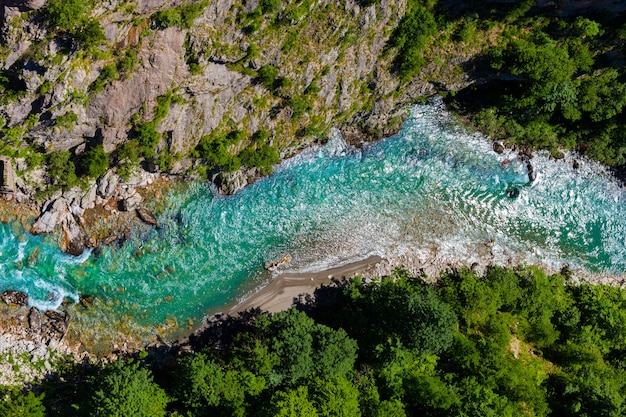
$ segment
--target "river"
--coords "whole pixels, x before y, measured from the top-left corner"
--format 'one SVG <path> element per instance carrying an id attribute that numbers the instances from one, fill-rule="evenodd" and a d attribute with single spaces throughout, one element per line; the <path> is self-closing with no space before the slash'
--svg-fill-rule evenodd
<path id="1" fill-rule="evenodd" d="M 0 290 L 13 289 L 28 293 L 31 304 L 41 309 L 57 309 L 65 299 L 77 303 L 80 295 L 92 295 L 95 304 L 88 308 L 73 306 L 73 330 L 92 345 L 101 343 L 109 333 L 132 334 L 145 340 L 155 333 L 171 334 L 197 324 L 205 313 L 221 310 L 270 278 L 262 265 L 289 255 L 293 260 L 282 268 L 294 271 L 317 270 L 376 255 L 391 257 L 410 250 L 438 251 L 439 256 L 469 264 L 480 256 L 476 249 L 489 241 L 494 262 L 505 265 L 512 259 L 517 263 L 539 263 L 559 269 L 564 263 L 587 273 L 622 275 L 626 272 L 626 191 L 599 165 L 583 159 L 575 169 L 572 154 L 559 162 L 540 152 L 531 159 L 537 179 L 530 183 L 525 163 L 509 151 L 499 155 L 492 151 L 491 142 L 478 134 L 469 134 L 458 126 L 439 103 L 413 106 L 401 133 L 358 150 L 348 147 L 337 132 L 332 133 L 326 146 L 311 148 L 277 166 L 274 173 L 230 197 L 219 196 L 206 183 L 198 182 L 175 188 L 166 196 L 158 215 L 161 228 L 133 237 L 120 248 L 104 247 L 97 256 L 89 251 L 77 258 L 61 253 L 50 238 L 30 235 L 14 225 L 0 225 Z"/>

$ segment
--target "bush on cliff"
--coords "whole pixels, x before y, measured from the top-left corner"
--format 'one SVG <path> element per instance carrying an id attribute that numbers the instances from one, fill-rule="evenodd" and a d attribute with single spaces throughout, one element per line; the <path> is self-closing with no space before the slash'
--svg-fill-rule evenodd
<path id="1" fill-rule="evenodd" d="M 109 155 L 104 151 L 104 147 L 100 144 L 87 149 L 81 156 L 80 165 L 82 174 L 95 179 L 99 177 L 105 173 L 109 167 Z"/>
<path id="2" fill-rule="evenodd" d="M 401 78 L 408 80 L 418 74 L 421 68 L 426 62 L 423 55 L 423 51 L 427 44 L 437 31 L 437 25 L 433 13 L 427 8 L 418 4 L 411 4 L 405 15 L 393 32 L 389 40 L 390 46 L 397 48 L 397 55 L 395 61 L 395 66 Z"/>
<path id="3" fill-rule="evenodd" d="M 208 1 L 202 1 L 196 3 L 184 4 L 171 9 L 159 11 L 152 16 L 152 21 L 155 26 L 162 29 L 173 27 L 180 27 L 186 29 L 192 28 L 195 19 L 199 17 L 205 9 L 208 4 Z"/>
<path id="4" fill-rule="evenodd" d="M 46 10 L 48 22 L 51 26 L 65 32 L 74 43 L 83 48 L 89 48 L 97 45 L 105 40 L 105 36 L 99 21 L 89 16 L 94 6 L 93 1 L 85 0 L 49 0 L 46 6 Z"/>
<path id="5" fill-rule="evenodd" d="M 71 160 L 72 156 L 70 152 L 66 150 L 62 150 L 56 151 L 50 153 L 47 158 L 48 175 L 52 185 L 70 188 L 78 183 L 78 179 L 74 162 Z"/>

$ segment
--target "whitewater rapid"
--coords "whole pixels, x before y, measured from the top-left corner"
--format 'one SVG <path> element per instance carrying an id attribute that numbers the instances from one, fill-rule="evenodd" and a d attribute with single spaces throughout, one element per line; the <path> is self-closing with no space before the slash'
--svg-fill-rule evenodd
<path id="1" fill-rule="evenodd" d="M 200 181 L 174 190 L 167 195 L 158 216 L 161 227 L 142 235 L 135 235 L 120 248 L 103 247 L 98 256 L 88 252 L 76 259 L 59 251 L 53 239 L 28 234 L 11 225 L 0 225 L 0 290 L 13 289 L 29 293 L 31 304 L 41 309 L 58 309 L 65 298 L 75 303 L 82 294 L 94 296 L 95 307 L 77 311 L 76 327 L 98 339 L 96 322 L 128 333 L 164 331 L 196 324 L 206 312 L 220 310 L 270 278 L 262 265 L 289 255 L 292 262 L 282 267 L 294 271 L 319 270 L 376 255 L 393 258 L 416 250 L 469 265 L 483 256 L 478 248 L 489 246 L 493 263 L 507 265 L 511 262 L 548 265 L 556 269 L 564 265 L 590 273 L 624 275 L 626 268 L 626 213 L 624 189 L 599 165 L 569 153 L 559 162 L 540 152 L 534 155 L 531 162 L 538 177 L 530 183 L 526 163 L 511 151 L 496 155 L 488 138 L 462 130 L 439 103 L 412 107 L 401 131 L 393 137 L 355 149 L 346 145 L 338 131 L 332 131 L 326 146 L 313 147 L 277 166 L 274 173 L 232 196 L 218 196 L 210 186 Z M 510 197 L 512 188 L 520 195 Z"/>

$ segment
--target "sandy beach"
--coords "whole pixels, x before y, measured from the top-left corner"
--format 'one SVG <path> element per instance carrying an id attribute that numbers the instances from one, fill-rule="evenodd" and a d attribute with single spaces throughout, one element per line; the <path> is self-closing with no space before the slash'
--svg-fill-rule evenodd
<path id="1" fill-rule="evenodd" d="M 318 272 L 296 273 L 282 273 L 266 285 L 240 303 L 230 308 L 226 314 L 235 315 L 239 312 L 258 307 L 265 311 L 274 312 L 285 310 L 293 306 L 295 301 L 313 294 L 315 290 L 322 285 L 333 284 L 333 279 L 350 278 L 362 274 L 369 275 L 368 272 L 374 269 L 383 259 L 379 256 L 372 256 L 364 260 Z"/>

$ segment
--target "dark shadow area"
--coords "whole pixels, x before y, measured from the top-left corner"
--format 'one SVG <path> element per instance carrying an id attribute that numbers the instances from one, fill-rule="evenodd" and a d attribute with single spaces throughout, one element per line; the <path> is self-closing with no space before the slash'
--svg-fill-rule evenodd
<path id="1" fill-rule="evenodd" d="M 190 351 L 196 351 L 208 348 L 223 351 L 224 348 L 232 346 L 235 338 L 239 334 L 251 331 L 255 320 L 260 316 L 266 313 L 259 308 L 254 308 L 238 313 L 238 316 L 222 315 L 216 315 L 208 319 L 206 325 L 189 336 L 185 339 L 179 341 L 172 345 L 170 353 L 175 355 L 181 352 Z"/>

